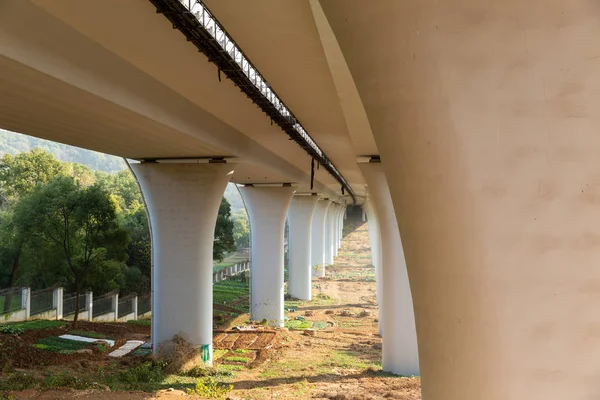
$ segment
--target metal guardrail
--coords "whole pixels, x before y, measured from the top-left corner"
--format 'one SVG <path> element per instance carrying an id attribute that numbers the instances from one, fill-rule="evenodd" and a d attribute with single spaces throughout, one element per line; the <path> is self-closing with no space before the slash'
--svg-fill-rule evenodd
<path id="1" fill-rule="evenodd" d="M 138 310 L 138 315 L 142 315 L 147 313 L 151 311 L 151 300 L 150 295 L 145 295 L 147 296 L 138 297 L 138 306 L 137 304 Z"/>
<path id="2" fill-rule="evenodd" d="M 122 297 L 124 298 L 119 298 L 118 307 L 118 318 L 121 318 L 134 312 L 134 302 L 136 298 L 136 294 L 132 294 L 130 295 Z"/>
<path id="3" fill-rule="evenodd" d="M 218 68 L 220 81 L 221 71 L 268 116 L 274 122 L 293 140 L 321 165 L 341 184 L 342 196 L 346 191 L 356 204 L 356 197 L 350 185 L 316 143 L 291 111 L 285 104 L 268 83 L 202 1 L 198 0 L 150 0 L 156 8 L 158 13 L 162 13 L 184 36 Z M 314 162 L 312 166 L 314 172 Z"/>
<path id="4" fill-rule="evenodd" d="M 4 289 L 0 290 L 0 315 L 11 313 L 25 308 L 25 306 L 22 302 L 22 295 L 23 287 L 11 287 Z"/>
<path id="5" fill-rule="evenodd" d="M 92 317 L 96 317 L 100 315 L 106 314 L 113 311 L 113 299 L 114 293 L 109 293 L 97 298 L 93 300 L 92 307 Z"/>
<path id="6" fill-rule="evenodd" d="M 63 294 L 63 316 L 67 316 L 75 314 L 76 298 L 76 293 Z M 87 309 L 86 295 L 85 292 L 80 294 L 79 308 L 79 312 L 89 311 Z"/>
<path id="7" fill-rule="evenodd" d="M 54 309 L 54 304 L 53 300 L 54 292 L 54 288 L 42 289 L 44 290 L 36 291 L 31 293 L 30 302 L 30 315 L 36 315 Z"/>

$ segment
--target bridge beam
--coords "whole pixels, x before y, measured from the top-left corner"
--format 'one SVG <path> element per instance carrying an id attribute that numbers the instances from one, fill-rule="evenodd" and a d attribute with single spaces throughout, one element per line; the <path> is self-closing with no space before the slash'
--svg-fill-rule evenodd
<path id="1" fill-rule="evenodd" d="M 233 171 L 234 165 L 225 163 L 213 164 L 175 164 L 142 163 L 130 165 L 140 185 L 148 210 L 151 226 L 153 259 L 152 336 L 155 353 L 170 350 L 169 341 L 177 334 L 195 346 L 203 346 L 203 360 L 209 365 L 212 361 L 212 285 L 214 229 L 222 196 Z"/>
<path id="2" fill-rule="evenodd" d="M 261 321 L 267 319 L 269 326 L 283 326 L 284 316 L 284 239 L 285 217 L 295 189 L 288 186 L 279 187 L 267 186 L 252 186 L 248 185 L 239 189 L 243 198 L 249 215 L 251 231 L 251 260 L 252 264 L 251 287 L 251 319 Z"/>
<path id="3" fill-rule="evenodd" d="M 289 262 L 288 269 L 289 273 L 288 284 L 288 292 L 293 297 L 302 300 L 311 300 L 311 239 L 313 215 L 318 201 L 318 196 L 314 195 L 295 195 L 292 199 L 288 212 L 289 226 Z"/>

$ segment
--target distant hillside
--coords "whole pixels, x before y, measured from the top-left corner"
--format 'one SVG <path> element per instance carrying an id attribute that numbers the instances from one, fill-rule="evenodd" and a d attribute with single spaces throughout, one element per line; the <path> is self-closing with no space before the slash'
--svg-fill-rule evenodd
<path id="1" fill-rule="evenodd" d="M 15 154 L 28 151 L 34 148 L 40 148 L 46 150 L 62 161 L 79 163 L 87 166 L 93 169 L 110 173 L 117 172 L 126 168 L 126 164 L 122 158 L 58 143 L 0 129 L 0 157 L 7 153 L 14 155 Z"/>
<path id="2" fill-rule="evenodd" d="M 62 161 L 79 163 L 87 166 L 92 169 L 112 173 L 117 172 L 127 168 L 123 158 L 62 144 L 29 136 L 0 129 L 0 157 L 7 153 L 12 155 L 28 151 L 34 148 L 40 148 L 46 150 Z M 240 195 L 234 184 L 229 184 L 225 192 L 225 196 L 230 203 L 233 211 L 245 208 Z"/>

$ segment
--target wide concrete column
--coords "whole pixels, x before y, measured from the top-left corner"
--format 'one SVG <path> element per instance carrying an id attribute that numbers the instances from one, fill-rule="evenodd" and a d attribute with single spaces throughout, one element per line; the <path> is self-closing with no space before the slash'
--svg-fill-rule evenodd
<path id="1" fill-rule="evenodd" d="M 234 167 L 230 164 L 176 164 L 143 163 L 131 165 L 143 193 L 151 223 L 153 261 L 152 336 L 155 353 L 177 334 L 195 346 L 202 346 L 206 353 L 205 362 L 210 363 L 212 359 L 212 274 L 213 264 L 212 253 L 216 220 L 221 199 Z"/>
<path id="2" fill-rule="evenodd" d="M 600 356 L 600 319 L 597 312 L 600 296 L 600 181 L 599 176 L 600 122 L 595 111 L 600 107 L 600 61 L 596 37 L 600 37 L 600 8 L 595 1 L 522 1 L 380 2 L 378 8 L 360 1 L 329 0 L 321 1 L 361 97 L 383 161 L 405 249 L 414 302 L 419 342 L 424 400 L 535 400 L 592 399 L 599 398 Z M 390 47 L 381 37 L 400 45 Z"/>
<path id="3" fill-rule="evenodd" d="M 311 252 L 312 276 L 322 277 L 325 276 L 325 263 L 326 223 L 327 212 L 332 203 L 328 200 L 319 200 L 316 205 L 312 223 L 311 248 Z"/>
<path id="4" fill-rule="evenodd" d="M 311 294 L 312 290 L 311 281 L 312 272 L 311 251 L 311 239 L 313 215 L 318 201 L 318 196 L 314 195 L 294 195 L 288 211 L 289 229 L 288 293 L 293 297 L 302 300 L 311 300 Z"/>
<path id="5" fill-rule="evenodd" d="M 419 375 L 419 364 L 417 340 L 412 297 L 400 235 L 392 202 L 386 178 L 381 163 L 360 163 L 359 166 L 368 185 L 376 218 L 380 227 L 382 255 L 382 266 L 381 270 L 383 314 L 382 328 L 383 332 L 382 352 L 383 356 L 382 365 L 383 370 L 401 375 Z"/>
<path id="6" fill-rule="evenodd" d="M 382 252 L 380 239 L 381 237 L 380 229 L 377 216 L 374 208 L 371 204 L 371 200 L 369 195 L 363 206 L 368 220 L 368 230 L 370 246 L 371 250 L 372 264 L 374 268 L 374 272 L 376 284 L 376 299 L 378 306 L 378 332 L 380 336 L 383 333 L 384 305 L 382 300 L 383 296 L 383 285 L 381 271 Z"/>
<path id="7" fill-rule="evenodd" d="M 261 321 L 267 319 L 269 326 L 283 326 L 284 316 L 284 231 L 286 214 L 295 190 L 293 187 L 251 186 L 239 188 L 248 212 L 250 222 L 252 247 L 251 252 L 252 267 L 251 284 L 251 319 Z"/>

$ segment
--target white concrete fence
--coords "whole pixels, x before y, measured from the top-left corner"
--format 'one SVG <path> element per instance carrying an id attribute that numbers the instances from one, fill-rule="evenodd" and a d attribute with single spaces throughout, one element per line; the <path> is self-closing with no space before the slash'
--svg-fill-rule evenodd
<path id="1" fill-rule="evenodd" d="M 53 287 L 34 292 L 29 288 L 11 288 L 0 292 L 0 299 L 4 299 L 0 304 L 3 306 L 5 301 L 10 301 L 11 305 L 8 312 L 4 312 L 4 306 L 0 308 L 0 322 L 14 322 L 39 319 L 73 320 L 75 313 L 76 293 L 65 294 L 63 287 Z M 90 321 L 126 321 L 148 316 L 149 312 L 149 305 L 143 316 L 138 314 L 138 298 L 137 294 L 131 294 L 120 299 L 118 292 L 107 293 L 94 299 L 93 292 L 80 293 L 79 320 Z M 140 298 L 143 303 L 148 300 L 149 296 L 144 296 Z"/>
<path id="2" fill-rule="evenodd" d="M 228 267 L 225 267 L 213 273 L 213 283 L 225 280 L 229 276 L 237 275 L 246 271 L 250 270 L 250 261 L 243 261 Z"/>
<path id="3" fill-rule="evenodd" d="M 76 306 L 76 293 L 65 293 L 63 288 L 56 286 L 33 292 L 30 288 L 10 288 L 0 290 L 0 322 L 14 322 L 40 319 L 73 320 Z M 151 300 L 150 295 L 138 297 L 135 293 L 120 298 L 118 292 L 112 292 L 96 297 L 89 291 L 80 294 L 78 319 L 85 321 L 118 321 L 122 322 L 150 317 L 151 313 Z M 250 270 L 250 261 L 243 261 L 227 267 L 213 273 L 213 283 L 225 280 L 229 277 Z M 6 300 L 10 303 L 8 307 L 4 307 Z"/>

